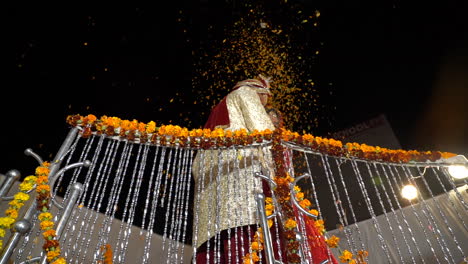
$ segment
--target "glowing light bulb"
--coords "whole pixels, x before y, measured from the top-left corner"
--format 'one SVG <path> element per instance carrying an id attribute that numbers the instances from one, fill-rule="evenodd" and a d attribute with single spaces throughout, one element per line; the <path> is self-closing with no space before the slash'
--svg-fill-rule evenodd
<path id="1" fill-rule="evenodd" d="M 451 176 L 456 179 L 463 179 L 468 177 L 468 169 L 466 166 L 460 165 L 453 165 L 448 167 L 448 171 Z"/>
<path id="2" fill-rule="evenodd" d="M 401 193 L 402 197 L 406 199 L 411 200 L 417 197 L 418 192 L 415 186 L 414 186 L 410 184 L 408 185 L 406 185 L 402 188 Z"/>

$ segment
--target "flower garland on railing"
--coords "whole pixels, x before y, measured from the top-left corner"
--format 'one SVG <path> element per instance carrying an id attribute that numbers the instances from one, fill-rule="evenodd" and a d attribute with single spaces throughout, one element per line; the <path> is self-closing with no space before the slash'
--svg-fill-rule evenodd
<path id="1" fill-rule="evenodd" d="M 273 135 L 273 141 L 272 150 L 276 173 L 274 180 L 277 186 L 273 189 L 281 208 L 284 218 L 284 222 L 286 245 L 287 261 L 292 264 L 297 263 L 301 263 L 301 259 L 298 253 L 300 245 L 296 238 L 296 233 L 297 225 L 295 213 L 290 201 L 291 197 L 290 189 L 290 185 L 294 180 L 287 171 L 285 159 L 285 148 L 281 143 L 281 139 L 284 139 L 285 133 L 280 131 L 275 131 Z M 314 243 L 326 245 L 331 248 L 337 248 L 340 239 L 335 236 L 326 239 L 324 238 L 325 228 L 325 223 L 323 219 L 314 220 L 308 217 L 305 225 L 313 225 L 318 232 L 320 236 L 310 237 L 306 239 L 315 239 Z M 319 212 L 311 207 L 314 205 L 308 199 L 304 198 L 304 194 L 297 184 L 294 188 L 295 197 L 300 207 L 312 214 L 318 216 Z M 342 263 L 355 264 L 366 264 L 364 258 L 368 255 L 367 251 L 362 250 L 358 252 L 358 258 L 353 260 L 353 255 L 349 250 L 340 251 L 341 255 L 339 258 Z"/>
<path id="2" fill-rule="evenodd" d="M 37 195 L 36 199 L 37 201 L 37 209 L 40 213 L 39 212 L 38 218 L 40 221 L 40 227 L 43 232 L 42 234 L 45 241 L 43 245 L 43 248 L 46 253 L 47 257 L 47 262 L 53 264 L 65 264 L 66 260 L 60 256 L 61 250 L 59 242 L 56 238 L 57 234 L 54 228 L 53 216 L 50 212 L 50 187 L 48 183 L 49 169 L 50 163 L 44 162 L 42 165 L 36 168 L 37 181 L 37 185 L 36 189 Z"/>
<path id="3" fill-rule="evenodd" d="M 11 229 L 17 218 L 20 210 L 24 205 L 26 201 L 28 201 L 30 197 L 28 193 L 33 189 L 36 183 L 37 177 L 32 175 L 31 175 L 24 178 L 23 182 L 19 184 L 19 190 L 13 197 L 15 198 L 9 202 L 9 206 L 5 212 L 6 217 L 0 217 L 0 237 L 4 238 L 7 229 Z M 3 249 L 3 240 L 0 240 L 0 250 Z"/>
<path id="4" fill-rule="evenodd" d="M 272 131 L 268 130 L 262 131 L 256 131 L 249 133 L 245 130 L 227 131 L 220 129 L 211 130 L 209 129 L 195 129 L 189 130 L 176 125 L 162 125 L 157 127 L 155 122 L 151 121 L 147 123 L 140 122 L 136 120 L 125 120 L 115 117 L 103 116 L 99 119 L 95 116 L 91 114 L 86 116 L 76 115 L 68 115 L 66 121 L 72 126 L 79 126 L 83 128 L 82 137 L 89 137 L 92 133 L 103 134 L 110 136 L 118 136 L 130 140 L 134 140 L 138 139 L 141 143 L 149 142 L 160 145 L 174 145 L 201 148 L 205 149 L 213 147 L 228 147 L 234 145 L 246 145 L 254 143 L 261 143 L 272 139 Z M 314 151 L 333 156 L 346 157 L 353 157 L 363 159 L 396 163 L 419 162 L 435 161 L 441 158 L 448 158 L 457 155 L 453 153 L 437 151 L 397 150 L 349 142 L 345 144 L 338 140 L 320 137 L 309 134 L 300 135 L 299 133 L 283 129 L 281 131 L 281 140 L 287 143 L 291 143 Z"/>

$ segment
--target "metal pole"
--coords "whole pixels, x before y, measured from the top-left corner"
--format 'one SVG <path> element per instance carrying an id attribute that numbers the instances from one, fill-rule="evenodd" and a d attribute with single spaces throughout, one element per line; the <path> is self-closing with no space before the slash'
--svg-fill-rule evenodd
<path id="1" fill-rule="evenodd" d="M 24 235 L 30 231 L 31 227 L 31 222 L 28 220 L 25 219 L 17 221 L 14 225 L 13 230 L 15 231 L 13 235 L 10 238 L 8 242 L 8 246 L 4 251 L 1 257 L 0 258 L 0 263 L 5 264 L 3 263 L 7 264 L 14 250 L 14 247 L 19 241 L 22 235 Z M 10 245 L 14 245 L 14 246 L 10 246 Z"/>
<path id="2" fill-rule="evenodd" d="M 265 195 L 262 193 L 257 193 L 256 195 L 257 211 L 259 215 L 260 221 L 260 225 L 262 228 L 263 235 L 265 248 L 265 252 L 267 263 L 268 264 L 275 264 L 276 262 L 274 257 L 272 241 L 267 221 L 267 217 L 265 211 Z"/>
<path id="3" fill-rule="evenodd" d="M 69 132 L 61 147 L 57 153 L 54 159 L 51 163 L 49 167 L 49 178 L 54 177 L 56 172 L 60 167 L 62 160 L 62 159 L 70 147 L 76 137 L 76 135 L 78 132 L 78 128 L 74 126 Z"/>
<path id="4" fill-rule="evenodd" d="M 0 198 L 2 198 L 3 199 L 9 191 L 13 185 L 15 181 L 19 179 L 21 175 L 19 171 L 17 170 L 11 170 L 6 173 L 4 182 L 0 188 Z"/>
<path id="5" fill-rule="evenodd" d="M 72 185 L 71 194 L 70 192 L 70 197 L 59 221 L 56 227 L 56 235 L 57 235 L 56 239 L 59 240 L 64 228 L 68 221 L 70 217 L 76 202 L 79 196 L 83 190 L 83 186 L 82 184 L 77 182 Z M 43 256 L 41 262 L 41 264 L 46 264 L 47 262 L 47 256 Z"/>

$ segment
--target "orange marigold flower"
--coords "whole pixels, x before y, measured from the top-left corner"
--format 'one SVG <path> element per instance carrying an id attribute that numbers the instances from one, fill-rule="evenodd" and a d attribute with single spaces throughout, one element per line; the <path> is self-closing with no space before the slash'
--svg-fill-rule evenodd
<path id="1" fill-rule="evenodd" d="M 120 127 L 125 130 L 130 130 L 131 122 L 128 120 L 123 120 L 122 122 L 121 120 Z"/>
<path id="2" fill-rule="evenodd" d="M 50 192 L 50 187 L 49 185 L 45 185 L 43 184 L 36 187 L 37 192 Z"/>
<path id="3" fill-rule="evenodd" d="M 340 261 L 343 263 L 349 262 L 352 259 L 353 255 L 350 251 L 346 250 L 343 251 L 341 256 L 339 256 Z"/>
<path id="4" fill-rule="evenodd" d="M 359 250 L 357 254 L 358 254 L 358 256 L 366 258 L 364 257 L 368 257 L 368 251 L 363 250 Z"/>
<path id="5" fill-rule="evenodd" d="M 303 200 L 299 202 L 299 204 L 302 208 L 306 209 L 312 205 L 310 201 L 307 199 L 303 199 Z"/>
<path id="6" fill-rule="evenodd" d="M 129 129 L 132 130 L 136 130 L 138 129 L 139 123 L 135 118 L 134 120 L 132 120 L 129 124 Z"/>
<path id="7" fill-rule="evenodd" d="M 252 242 L 251 246 L 252 250 L 254 250 L 258 251 L 263 250 L 263 245 L 260 243 L 256 241 Z"/>
<path id="8" fill-rule="evenodd" d="M 56 236 L 56 230 L 52 229 L 51 229 L 49 230 L 48 230 L 42 233 L 44 238 L 46 239 L 50 239 L 48 240 L 55 238 Z"/>
<path id="9" fill-rule="evenodd" d="M 296 199 L 298 200 L 302 200 L 304 197 L 304 193 L 303 192 L 300 192 L 296 193 Z"/>
<path id="10" fill-rule="evenodd" d="M 6 215 L 14 219 L 16 219 L 18 216 L 18 211 L 15 209 L 7 209 L 5 212 Z"/>
<path id="11" fill-rule="evenodd" d="M 48 230 L 48 229 L 53 227 L 54 226 L 54 222 L 46 220 L 47 221 L 42 221 L 40 224 L 42 230 Z"/>
<path id="12" fill-rule="evenodd" d="M 326 239 L 326 242 L 328 246 L 332 248 L 336 248 L 337 247 L 340 240 L 340 238 L 334 235 L 328 239 Z"/>
<path id="13" fill-rule="evenodd" d="M 66 260 L 62 257 L 61 257 L 56 260 L 50 263 L 53 264 L 66 264 Z"/>
<path id="14" fill-rule="evenodd" d="M 316 209 L 312 209 L 308 211 L 310 212 L 308 213 L 314 214 L 312 215 L 318 216 L 319 214 L 319 213 Z"/>
<path id="15" fill-rule="evenodd" d="M 49 169 L 48 167 L 40 166 L 36 168 L 35 173 L 37 175 L 42 175 L 40 176 L 48 175 L 49 173 Z"/>
<path id="16" fill-rule="evenodd" d="M 142 122 L 139 122 L 138 125 L 138 131 L 143 132 L 147 131 L 146 130 L 146 124 Z"/>
<path id="17" fill-rule="evenodd" d="M 36 182 L 37 185 L 42 185 L 48 182 L 48 177 L 46 176 L 39 176 Z"/>
<path id="18" fill-rule="evenodd" d="M 47 254 L 47 259 L 49 262 L 60 255 L 60 252 L 58 252 L 54 250 L 55 251 L 48 251 Z"/>
<path id="19" fill-rule="evenodd" d="M 52 219 L 52 214 L 48 212 L 43 212 L 39 214 L 38 219 L 41 221 L 49 220 Z"/>
<path id="20" fill-rule="evenodd" d="M 93 123 L 97 120 L 97 117 L 95 115 L 91 114 L 88 115 L 84 118 L 88 121 L 87 122 L 92 124 Z"/>

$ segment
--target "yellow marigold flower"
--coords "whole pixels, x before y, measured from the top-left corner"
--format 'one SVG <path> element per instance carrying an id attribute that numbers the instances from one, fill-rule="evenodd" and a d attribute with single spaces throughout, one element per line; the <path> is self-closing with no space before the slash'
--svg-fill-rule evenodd
<path id="1" fill-rule="evenodd" d="M 341 256 L 339 256 L 340 261 L 343 263 L 349 262 L 352 259 L 353 255 L 350 251 L 346 250 L 343 251 Z"/>
<path id="2" fill-rule="evenodd" d="M 266 210 L 271 210 L 269 211 L 274 210 L 274 205 L 270 204 L 266 204 L 265 207 Z"/>
<path id="3" fill-rule="evenodd" d="M 31 175 L 26 177 L 25 177 L 23 181 L 29 182 L 33 182 L 35 183 L 37 179 L 37 177 L 33 175 Z"/>
<path id="4" fill-rule="evenodd" d="M 56 251 L 52 250 L 53 251 L 48 251 L 47 254 L 47 259 L 49 262 L 60 255 L 60 253 Z"/>
<path id="5" fill-rule="evenodd" d="M 301 192 L 301 190 L 299 186 L 295 185 L 294 188 L 295 192 L 297 193 Z"/>
<path id="6" fill-rule="evenodd" d="M 22 182 L 19 186 L 20 191 L 24 192 L 28 191 L 32 189 L 34 185 L 33 183 L 26 182 Z"/>
<path id="7" fill-rule="evenodd" d="M 266 197 L 265 199 L 265 203 L 270 204 L 274 203 L 273 202 L 273 201 L 272 197 Z"/>
<path id="8" fill-rule="evenodd" d="M 351 259 L 348 263 L 349 264 L 357 264 L 356 260 L 355 259 Z"/>
<path id="9" fill-rule="evenodd" d="M 272 219 L 268 219 L 267 222 L 269 228 L 272 227 L 273 223 L 273 220 Z"/>
<path id="10" fill-rule="evenodd" d="M 154 121 L 150 121 L 147 125 L 146 123 L 146 132 L 149 133 L 154 133 L 156 129 L 156 123 Z"/>
<path id="11" fill-rule="evenodd" d="M 296 221 L 292 220 L 294 219 L 288 218 L 290 219 L 287 219 L 284 225 L 286 229 L 290 229 L 295 228 L 297 224 Z"/>
<path id="12" fill-rule="evenodd" d="M 42 212 L 44 213 L 40 213 L 38 217 L 38 218 L 40 221 L 44 221 L 52 219 L 52 217 L 53 217 L 51 213 L 47 212 Z"/>
<path id="13" fill-rule="evenodd" d="M 5 230 L 1 228 L 0 229 L 0 237 L 4 237 L 5 235 Z"/>
<path id="14" fill-rule="evenodd" d="M 340 240 L 340 238 L 335 236 L 334 234 L 333 236 L 326 240 L 327 245 L 332 248 L 336 248 L 337 247 Z"/>
<path id="15" fill-rule="evenodd" d="M 20 208 L 25 204 L 22 202 L 17 200 L 13 200 L 9 202 L 9 205 L 16 208 Z"/>
<path id="16" fill-rule="evenodd" d="M 15 224 L 15 219 L 14 219 L 10 217 L 0 217 L 0 227 L 5 228 L 11 228 L 11 226 L 12 226 L 14 222 Z"/>
<path id="17" fill-rule="evenodd" d="M 41 185 L 40 185 L 36 187 L 36 191 L 39 192 L 50 192 L 50 186 L 48 185 L 43 185 L 45 184 Z"/>
<path id="18" fill-rule="evenodd" d="M 29 195 L 25 193 L 20 192 L 14 195 L 14 199 L 20 201 L 25 201 L 29 200 Z"/>
<path id="19" fill-rule="evenodd" d="M 54 222 L 46 220 L 47 221 L 42 221 L 40 224 L 42 230 L 48 230 L 48 229 L 53 227 L 54 226 Z"/>
<path id="20" fill-rule="evenodd" d="M 48 230 L 42 233 L 44 238 L 47 239 L 53 238 L 56 237 L 56 230 L 52 229 L 51 229 L 49 230 Z"/>
<path id="21" fill-rule="evenodd" d="M 66 264 L 66 260 L 62 257 L 60 258 L 59 258 L 50 264 Z"/>

